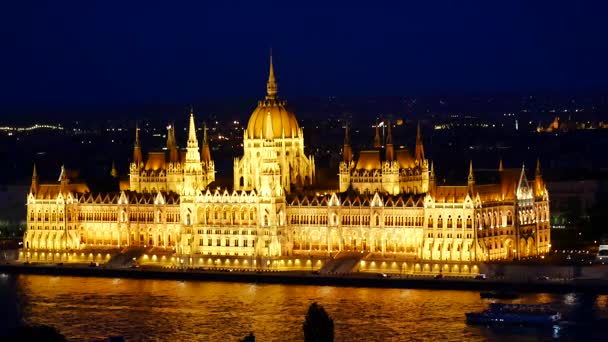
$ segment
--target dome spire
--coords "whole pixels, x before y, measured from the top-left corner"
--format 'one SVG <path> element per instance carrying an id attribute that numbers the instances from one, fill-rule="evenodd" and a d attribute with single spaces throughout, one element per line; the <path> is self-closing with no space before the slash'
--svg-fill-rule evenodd
<path id="1" fill-rule="evenodd" d="M 275 99 L 278 91 L 278 88 L 275 77 L 274 71 L 272 53 L 272 49 L 270 52 L 270 61 L 269 72 L 269 76 L 267 84 L 267 99 Z"/>

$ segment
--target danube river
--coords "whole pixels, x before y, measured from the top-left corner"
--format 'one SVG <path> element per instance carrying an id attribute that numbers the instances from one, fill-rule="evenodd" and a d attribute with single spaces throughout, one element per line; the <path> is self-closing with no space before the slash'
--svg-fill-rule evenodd
<path id="1" fill-rule="evenodd" d="M 598 296 L 533 294 L 514 301 L 522 303 L 551 303 L 583 322 L 597 322 L 583 327 L 567 327 L 560 329 L 495 329 L 467 326 L 464 321 L 464 312 L 482 310 L 489 302 L 480 299 L 478 291 L 458 291 L 419 290 L 252 284 L 185 281 L 90 278 L 22 275 L 18 276 L 1 275 L 0 282 L 3 309 L 19 306 L 15 312 L 4 310 L 5 315 L 21 316 L 27 322 L 54 326 L 70 340 L 86 341 L 107 338 L 114 335 L 123 335 L 127 340 L 192 341 L 236 341 L 253 331 L 258 341 L 303 341 L 302 324 L 308 307 L 313 301 L 322 304 L 334 320 L 336 341 L 473 340 L 543 340 L 548 339 L 585 340 L 606 339 L 608 335 L 600 321 L 608 317 L 608 296 Z"/>

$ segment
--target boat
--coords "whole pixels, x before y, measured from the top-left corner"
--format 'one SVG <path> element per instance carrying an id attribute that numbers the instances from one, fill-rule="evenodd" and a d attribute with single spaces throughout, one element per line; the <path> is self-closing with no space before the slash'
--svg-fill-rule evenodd
<path id="1" fill-rule="evenodd" d="M 499 290 L 495 291 L 490 291 L 480 292 L 480 298 L 485 299 L 515 299 L 519 297 L 519 295 L 515 292 L 507 290 Z"/>
<path id="2" fill-rule="evenodd" d="M 561 315 L 559 312 L 547 305 L 510 304 L 500 303 L 491 303 L 487 309 L 481 312 L 471 312 L 465 314 L 467 324 L 497 325 L 552 325 L 558 323 L 561 319 Z"/>

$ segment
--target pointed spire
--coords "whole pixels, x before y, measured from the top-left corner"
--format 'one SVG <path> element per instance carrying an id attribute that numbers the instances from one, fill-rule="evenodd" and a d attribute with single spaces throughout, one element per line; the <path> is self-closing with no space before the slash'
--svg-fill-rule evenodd
<path id="1" fill-rule="evenodd" d="M 208 139 L 207 126 L 205 121 L 203 124 L 203 144 L 208 144 Z"/>
<path id="2" fill-rule="evenodd" d="M 135 131 L 135 147 L 140 147 L 139 131 L 139 127 L 137 122 L 136 124 Z"/>
<path id="3" fill-rule="evenodd" d="M 167 137 L 166 147 L 169 152 L 175 143 L 172 138 L 172 134 L 173 127 L 171 123 L 167 125 Z"/>
<path id="4" fill-rule="evenodd" d="M 386 160 L 389 161 L 393 161 L 394 159 L 394 147 L 392 141 L 392 124 L 389 119 L 387 126 L 387 130 L 386 147 L 386 151 L 385 149 L 386 155 Z"/>
<path id="5" fill-rule="evenodd" d="M 381 148 L 380 131 L 379 127 L 379 123 L 377 122 L 375 126 L 375 130 L 374 143 L 373 147 L 377 149 Z"/>
<path id="6" fill-rule="evenodd" d="M 499 161 L 499 166 L 498 170 L 499 172 L 503 172 L 504 171 L 502 157 Z"/>
<path id="7" fill-rule="evenodd" d="M 168 130 L 167 135 L 167 149 L 169 152 L 169 162 L 172 163 L 178 163 L 179 161 L 179 157 L 177 145 L 175 135 L 175 125 L 172 121 L 167 127 Z"/>
<path id="8" fill-rule="evenodd" d="M 191 163 L 197 164 L 200 163 L 200 158 L 201 156 L 199 150 L 199 146 L 197 137 L 196 133 L 196 129 L 194 115 L 193 110 L 191 107 L 189 122 L 189 126 L 187 146 L 186 157 L 186 164 Z"/>
<path id="9" fill-rule="evenodd" d="M 392 124 L 390 120 L 388 120 L 387 123 L 387 133 L 386 144 L 392 144 Z"/>
<path id="10" fill-rule="evenodd" d="M 432 194 L 434 194 L 435 190 L 436 179 L 435 174 L 433 161 L 430 162 L 429 180 L 429 184 L 428 191 Z"/>
<path id="11" fill-rule="evenodd" d="M 344 145 L 350 145 L 350 129 L 349 124 L 350 123 L 346 122 L 345 129 L 345 134 Z"/>
<path id="12" fill-rule="evenodd" d="M 543 182 L 540 166 L 540 161 L 538 157 L 537 159 L 537 163 L 536 167 L 534 183 L 534 187 L 535 195 L 537 196 L 541 196 L 544 194 L 544 190 L 545 186 L 544 185 L 544 180 Z"/>
<path id="13" fill-rule="evenodd" d="M 60 173 L 58 181 L 61 182 L 62 185 L 67 183 L 68 179 L 66 171 L 65 166 L 66 165 L 62 164 Z"/>
<path id="14" fill-rule="evenodd" d="M 474 178 L 473 167 L 472 160 L 470 160 L 469 170 L 468 181 L 468 185 L 470 186 L 474 185 L 475 181 Z"/>
<path id="15" fill-rule="evenodd" d="M 139 135 L 139 129 L 138 124 L 136 124 L 135 131 L 135 139 L 133 155 L 133 163 L 138 167 L 140 167 L 143 163 L 143 156 L 140 144 Z"/>
<path id="16" fill-rule="evenodd" d="M 346 165 L 348 166 L 352 160 L 352 149 L 350 145 L 350 133 L 349 124 L 347 121 L 345 128 L 345 135 L 343 151 L 343 161 L 348 164 Z"/>
<path id="17" fill-rule="evenodd" d="M 193 109 L 191 107 L 189 123 L 189 128 L 187 146 L 189 148 L 197 148 L 198 150 L 198 139 L 197 141 L 195 122 Z"/>
<path id="18" fill-rule="evenodd" d="M 36 164 L 34 162 L 32 176 L 31 190 L 32 192 L 36 192 L 38 188 L 38 177 L 36 168 Z"/>
<path id="19" fill-rule="evenodd" d="M 112 173 L 110 173 L 113 178 L 117 178 L 118 176 L 118 172 L 116 168 L 115 163 L 116 162 L 112 161 L 111 172 Z"/>
<path id="20" fill-rule="evenodd" d="M 207 163 L 212 160 L 211 159 L 210 150 L 209 144 L 207 131 L 207 127 L 206 123 L 204 123 L 203 128 L 204 135 L 203 136 L 203 143 L 201 153 L 201 160 Z"/>
<path id="21" fill-rule="evenodd" d="M 273 63 L 272 50 L 270 54 L 269 79 L 268 77 L 267 88 L 267 99 L 275 99 L 278 92 L 278 86 L 275 77 Z"/>
<path id="22" fill-rule="evenodd" d="M 421 161 L 425 159 L 424 153 L 424 149 L 422 140 L 420 122 L 418 122 L 417 127 L 416 143 L 415 150 L 415 158 L 416 160 Z"/>

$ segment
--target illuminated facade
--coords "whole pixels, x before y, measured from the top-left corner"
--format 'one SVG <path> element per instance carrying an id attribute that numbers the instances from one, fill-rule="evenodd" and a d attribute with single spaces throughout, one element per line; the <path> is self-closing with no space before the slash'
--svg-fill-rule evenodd
<path id="1" fill-rule="evenodd" d="M 244 156 L 234 159 L 234 185 L 232 190 L 214 188 L 215 171 L 206 132 L 200 150 L 193 113 L 190 117 L 186 149 L 177 148 L 174 127 L 169 127 L 166 152 L 150 152 L 144 161 L 137 130 L 129 180 L 120 186 L 120 192 L 92 193 L 86 184 L 71 180 L 67 172 L 63 172 L 58 183 L 40 185 L 35 168 L 27 201 L 28 217 L 24 245 L 28 250 L 73 251 L 88 249 L 122 249 L 126 247 L 141 247 L 189 256 L 280 257 L 317 254 L 328 255 L 346 251 L 361 252 L 372 257 L 390 255 L 406 259 L 463 262 L 508 259 L 544 254 L 550 250 L 549 199 L 538 165 L 534 179 L 527 179 L 526 169 L 503 169 L 501 161 L 494 184 L 476 184 L 472 162 L 466 186 L 436 185 L 433 163 L 425 158 L 421 131 L 418 127 L 414 154 L 407 149 L 396 150 L 393 145 L 390 122 L 386 141 L 382 142 L 377 127 L 373 149 L 360 152 L 358 158 L 353 153 L 347 128 L 336 191 L 322 194 L 314 191 L 315 177 L 314 157 L 305 155 L 303 135 L 295 116 L 277 96 L 277 86 L 271 59 L 266 99 L 258 103 L 244 133 Z"/>

